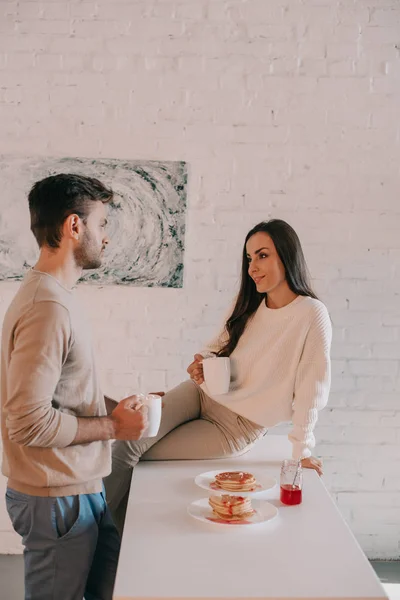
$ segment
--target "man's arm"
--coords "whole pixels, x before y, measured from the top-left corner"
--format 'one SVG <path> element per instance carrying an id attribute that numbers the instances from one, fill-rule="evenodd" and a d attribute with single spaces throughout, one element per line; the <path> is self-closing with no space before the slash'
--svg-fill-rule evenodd
<path id="1" fill-rule="evenodd" d="M 37 302 L 21 317 L 14 331 L 13 347 L 7 371 L 7 396 L 3 406 L 10 441 L 26 446 L 49 447 L 66 447 L 74 440 L 78 427 L 78 422 L 75 416 L 56 409 L 52 404 L 54 393 L 60 378 L 62 367 L 68 355 L 72 342 L 72 335 L 68 310 L 62 305 L 52 301 Z"/>
<path id="2" fill-rule="evenodd" d="M 52 404 L 55 390 L 60 379 L 62 367 L 67 357 L 72 342 L 69 315 L 66 308 L 55 302 L 38 302 L 21 319 L 14 332 L 14 346 L 10 359 L 7 375 L 7 396 L 4 406 L 7 430 L 11 441 L 24 446 L 39 447 L 60 447 L 112 439 L 138 439 L 146 427 L 146 414 L 134 395 L 118 403 L 112 414 L 104 417 L 79 418 L 54 408 Z"/>

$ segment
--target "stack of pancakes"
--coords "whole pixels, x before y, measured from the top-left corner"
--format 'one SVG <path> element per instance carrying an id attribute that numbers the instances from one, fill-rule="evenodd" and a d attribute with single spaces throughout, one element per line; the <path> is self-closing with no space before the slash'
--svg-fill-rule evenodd
<path id="1" fill-rule="evenodd" d="M 238 471 L 234 471 L 232 472 L 224 472 L 216 475 L 214 483 L 215 487 L 229 492 L 248 492 L 256 490 L 257 485 L 255 477 L 250 473 Z"/>
<path id="2" fill-rule="evenodd" d="M 252 508 L 250 498 L 239 496 L 233 496 L 225 494 L 220 496 L 210 496 L 209 503 L 214 513 L 217 517 L 227 521 L 241 521 L 253 515 L 254 511 Z"/>

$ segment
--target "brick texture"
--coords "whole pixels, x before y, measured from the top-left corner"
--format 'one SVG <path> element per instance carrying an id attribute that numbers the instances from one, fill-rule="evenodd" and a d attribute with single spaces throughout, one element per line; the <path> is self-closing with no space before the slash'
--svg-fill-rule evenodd
<path id="1" fill-rule="evenodd" d="M 237 286 L 242 241 L 248 229 L 262 218 L 279 217 L 290 221 L 301 237 L 317 291 L 330 310 L 334 327 L 333 386 L 329 407 L 322 413 L 316 434 L 319 444 L 316 452 L 326 460 L 326 483 L 356 536 L 370 558 L 399 558 L 400 373 L 400 204 L 399 200 L 400 6 L 396 0 L 355 0 L 349 3 L 332 0 L 186 0 L 5 1 L 0 4 L 0 152 L 17 154 L 185 160 L 190 163 L 184 290 L 80 287 L 79 294 L 90 309 L 106 393 L 119 398 L 138 389 L 169 389 L 183 379 L 191 356 L 215 330 Z M 14 551 L 19 548 L 2 507 L 0 511 L 0 551 Z M 16 290 L 15 284 L 0 284 L 0 318 Z"/>

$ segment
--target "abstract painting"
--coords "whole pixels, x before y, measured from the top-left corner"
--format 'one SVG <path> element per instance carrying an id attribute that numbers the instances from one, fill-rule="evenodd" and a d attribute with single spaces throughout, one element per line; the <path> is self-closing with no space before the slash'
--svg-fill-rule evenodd
<path id="1" fill-rule="evenodd" d="M 18 157 L 2 156 L 0 164 L 0 184 L 2 191 L 0 202 L 0 280 L 21 280 L 28 269 L 35 264 L 38 256 L 37 244 L 30 230 L 30 220 L 27 197 L 33 183 L 45 177 L 59 173 L 76 173 L 98 178 L 114 191 L 114 200 L 109 206 L 107 233 L 110 240 L 102 267 L 92 271 L 85 271 L 80 281 L 100 285 L 120 285 L 178 287 L 183 286 L 183 263 L 186 207 L 187 167 L 186 162 L 74 158 Z"/>

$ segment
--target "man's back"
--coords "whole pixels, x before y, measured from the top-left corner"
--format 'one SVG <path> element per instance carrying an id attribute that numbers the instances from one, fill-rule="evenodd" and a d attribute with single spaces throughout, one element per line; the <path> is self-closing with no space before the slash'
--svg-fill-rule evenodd
<path id="1" fill-rule="evenodd" d="M 72 292 L 63 287 L 55 278 L 45 273 L 31 270 L 27 275 L 8 310 L 3 323 L 1 354 L 1 389 L 3 452 L 3 474 L 9 477 L 9 486 L 23 493 L 46 496 L 57 496 L 99 492 L 102 488 L 101 479 L 110 471 L 110 453 L 109 442 L 96 441 L 82 446 L 71 446 L 77 430 L 77 417 L 92 417 L 105 415 L 106 411 L 97 376 L 89 331 Z"/>

